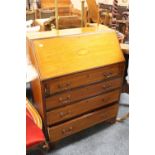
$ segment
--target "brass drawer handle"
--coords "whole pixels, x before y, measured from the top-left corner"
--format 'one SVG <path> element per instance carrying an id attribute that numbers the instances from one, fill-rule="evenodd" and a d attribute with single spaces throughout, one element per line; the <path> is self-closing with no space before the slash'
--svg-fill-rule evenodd
<path id="1" fill-rule="evenodd" d="M 67 90 L 71 88 L 71 82 L 67 82 L 67 83 L 63 85 L 64 84 L 58 84 L 58 88 L 61 90 Z"/>
<path id="2" fill-rule="evenodd" d="M 60 114 L 60 117 L 64 117 L 71 114 L 71 111 L 66 111 L 68 112 L 60 112 L 59 116 Z"/>
<path id="3" fill-rule="evenodd" d="M 61 96 L 59 99 L 60 103 L 63 105 L 71 102 L 71 96 L 69 94 L 64 100 Z"/>
<path id="4" fill-rule="evenodd" d="M 62 134 L 71 134 L 73 130 L 73 127 L 68 127 L 70 128 L 62 129 Z"/>
<path id="5" fill-rule="evenodd" d="M 112 87 L 112 84 L 110 83 L 108 84 L 106 84 L 101 87 L 104 89 L 108 89 Z"/>
<path id="6" fill-rule="evenodd" d="M 103 74 L 105 78 L 109 78 L 112 77 L 113 73 L 111 72 L 107 72 L 109 73 L 105 73 Z"/>

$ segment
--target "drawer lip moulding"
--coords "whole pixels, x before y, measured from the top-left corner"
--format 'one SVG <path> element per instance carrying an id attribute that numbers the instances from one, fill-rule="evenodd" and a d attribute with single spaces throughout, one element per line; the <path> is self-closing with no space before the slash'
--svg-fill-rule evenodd
<path id="1" fill-rule="evenodd" d="M 47 112 L 47 125 L 53 125 L 57 123 L 61 123 L 63 121 L 67 121 L 65 120 L 70 119 L 77 116 L 82 114 L 87 113 L 94 110 L 102 107 L 112 103 L 118 101 L 119 97 L 120 88 L 116 90 L 111 92 L 106 93 L 90 98 L 89 98 L 85 100 L 80 101 L 74 104 L 73 104 L 63 107 Z"/>
<path id="2" fill-rule="evenodd" d="M 116 78 L 116 79 L 105 81 L 95 84 L 94 84 L 70 91 L 65 92 L 57 94 L 56 95 L 45 98 L 46 106 L 46 111 L 47 111 L 64 106 L 68 105 L 80 100 L 85 99 L 89 97 L 92 97 L 97 95 L 103 93 L 113 90 L 117 88 L 120 88 L 122 80 L 121 78 Z"/>
<path id="3" fill-rule="evenodd" d="M 51 141 L 55 142 L 60 140 L 61 139 L 71 135 L 80 131 L 84 129 L 88 128 L 97 124 L 105 121 L 109 119 L 114 118 L 117 114 L 118 108 L 118 104 L 115 104 L 109 107 L 98 110 L 91 113 L 89 113 L 80 117 L 67 122 L 61 124 L 50 128 L 48 128 L 49 137 Z"/>
<path id="4" fill-rule="evenodd" d="M 43 83 L 45 90 L 45 95 L 48 96 L 64 91 L 70 90 L 76 88 L 87 85 L 92 84 L 98 82 L 102 82 L 102 81 L 110 79 L 116 77 L 120 77 L 122 74 L 122 68 L 121 70 L 122 63 L 118 64 L 116 64 L 109 66 L 102 67 L 95 69 L 90 70 L 81 72 L 79 73 L 72 74 L 56 78 L 50 79 L 43 81 Z"/>
<path id="5" fill-rule="evenodd" d="M 90 127 L 94 125 L 105 121 L 105 122 L 110 120 L 115 121 L 118 110 L 118 104 L 123 82 L 123 77 L 125 65 L 125 61 L 123 53 L 120 48 L 120 45 L 115 31 L 103 25 L 98 25 L 94 24 L 90 27 L 84 27 L 72 29 L 59 30 L 48 32 L 28 33 L 26 38 L 27 44 L 27 50 L 30 57 L 30 60 L 37 72 L 37 77 L 31 82 L 31 86 L 33 94 L 34 103 L 43 120 L 44 128 L 44 133 L 48 142 L 52 143 L 58 141 L 68 136 Z"/>

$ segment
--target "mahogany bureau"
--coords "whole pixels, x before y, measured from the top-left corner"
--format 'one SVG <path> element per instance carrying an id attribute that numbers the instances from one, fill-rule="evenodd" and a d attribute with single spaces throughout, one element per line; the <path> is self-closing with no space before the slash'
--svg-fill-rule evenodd
<path id="1" fill-rule="evenodd" d="M 38 73 L 38 78 L 31 83 L 35 103 L 38 110 L 42 117 L 45 127 L 46 138 L 53 143 L 58 141 L 68 136 L 102 122 L 111 121 L 115 121 L 118 110 L 118 103 L 120 95 L 124 70 L 124 58 L 115 32 L 110 29 L 106 30 L 94 28 L 77 28 L 79 29 L 58 31 L 57 35 L 52 36 L 48 38 L 35 39 L 29 40 L 29 52 L 31 60 Z"/>

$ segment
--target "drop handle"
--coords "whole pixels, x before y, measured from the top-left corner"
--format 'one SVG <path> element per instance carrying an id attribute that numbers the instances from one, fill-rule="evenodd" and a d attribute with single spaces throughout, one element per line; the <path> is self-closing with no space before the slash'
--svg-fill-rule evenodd
<path id="1" fill-rule="evenodd" d="M 59 99 L 60 103 L 63 105 L 71 102 L 71 96 L 69 94 L 64 100 L 61 96 Z"/>
<path id="2" fill-rule="evenodd" d="M 104 77 L 109 78 L 111 77 L 113 73 L 111 72 L 107 72 L 109 73 L 104 73 Z"/>
<path id="3" fill-rule="evenodd" d="M 62 129 L 62 134 L 70 134 L 72 132 L 73 128 L 74 127 L 68 127 L 70 128 Z"/>
<path id="4" fill-rule="evenodd" d="M 58 88 L 62 90 L 68 90 L 70 88 L 71 84 L 71 82 L 68 82 L 64 84 L 58 84 Z"/>
<path id="5" fill-rule="evenodd" d="M 66 111 L 68 112 L 60 112 L 59 116 L 60 114 L 60 117 L 64 117 L 71 114 L 71 111 Z"/>
<path id="6" fill-rule="evenodd" d="M 110 83 L 108 84 L 106 84 L 102 86 L 103 89 L 107 89 L 111 87 L 113 85 Z"/>

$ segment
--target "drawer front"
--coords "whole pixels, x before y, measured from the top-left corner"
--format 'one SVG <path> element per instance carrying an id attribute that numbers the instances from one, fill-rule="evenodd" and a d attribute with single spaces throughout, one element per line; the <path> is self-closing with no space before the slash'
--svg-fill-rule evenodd
<path id="1" fill-rule="evenodd" d="M 60 92 L 72 89 L 72 88 L 79 87 L 83 85 L 87 85 L 92 83 L 97 82 L 108 79 L 114 77 L 123 75 L 122 74 L 122 70 L 120 66 L 124 64 L 114 64 L 116 65 L 108 66 L 103 68 L 95 69 L 88 71 L 83 72 L 75 74 L 62 77 L 51 80 L 44 82 L 45 91 L 45 95 L 48 96 L 58 92 Z"/>
<path id="2" fill-rule="evenodd" d="M 94 112 L 84 115 L 76 119 L 74 119 L 65 123 L 58 125 L 54 127 L 48 128 L 49 135 L 50 141 L 57 141 L 63 138 L 78 132 L 82 130 L 87 128 L 104 121 L 108 120 L 108 119 L 116 117 L 118 109 L 118 104 L 116 104 L 109 107 L 105 108 L 98 110 Z"/>
<path id="3" fill-rule="evenodd" d="M 68 106 L 56 109 L 49 112 L 47 112 L 47 125 L 52 125 L 59 122 L 64 121 L 68 119 L 70 119 L 81 114 L 83 114 L 87 112 L 89 112 L 93 110 L 104 106 L 113 102 L 114 102 L 118 101 L 120 92 L 120 89 L 119 89 L 111 92 L 99 95 L 98 96 L 87 99 Z"/>
<path id="4" fill-rule="evenodd" d="M 95 84 L 80 88 L 65 92 L 49 97 L 46 98 L 46 109 L 47 111 L 52 109 L 55 108 L 67 105 L 79 100 L 90 97 L 97 95 L 98 95 L 107 91 L 114 90 L 112 89 L 119 88 L 121 85 L 121 78 L 111 80 L 102 82 Z"/>

